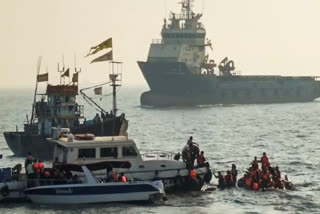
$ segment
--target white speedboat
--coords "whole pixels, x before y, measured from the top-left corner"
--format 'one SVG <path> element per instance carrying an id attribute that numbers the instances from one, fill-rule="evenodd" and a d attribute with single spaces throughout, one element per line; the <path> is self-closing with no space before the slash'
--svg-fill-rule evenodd
<path id="1" fill-rule="evenodd" d="M 85 182 L 77 184 L 68 184 L 52 185 L 40 186 L 26 189 L 24 192 L 29 199 L 34 203 L 49 204 L 83 204 L 94 203 L 117 202 L 126 202 L 149 201 L 161 200 L 164 195 L 164 189 L 163 184 L 160 180 L 152 182 L 143 181 L 125 182 L 112 182 L 102 183 L 97 180 L 88 169 L 86 166 L 81 166 L 85 176 Z"/>
<path id="2" fill-rule="evenodd" d="M 113 167 L 117 173 L 124 173 L 128 180 L 137 180 L 150 181 L 158 179 L 161 179 L 164 184 L 166 191 L 174 189 L 177 187 L 184 189 L 196 189 L 200 190 L 204 183 L 209 183 L 212 177 L 212 175 L 208 162 L 202 166 L 194 166 L 196 177 L 195 181 L 190 179 L 190 171 L 182 160 L 174 160 L 174 154 L 166 152 L 152 152 L 141 154 L 134 141 L 126 136 L 100 137 L 80 135 L 82 137 L 74 137 L 55 139 L 48 139 L 48 141 L 54 144 L 54 157 L 63 163 L 80 164 L 96 163 L 104 161 L 121 162 L 129 162 L 131 167 L 127 169 L 119 168 L 113 165 Z M 99 172 L 95 172 L 95 175 L 105 176 L 106 171 L 101 171 Z M 92 137 L 91 140 L 88 136 Z"/>

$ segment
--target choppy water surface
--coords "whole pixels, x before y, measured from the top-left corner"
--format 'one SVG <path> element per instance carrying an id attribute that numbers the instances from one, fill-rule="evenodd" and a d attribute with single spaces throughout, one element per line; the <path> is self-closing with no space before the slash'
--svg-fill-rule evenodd
<path id="1" fill-rule="evenodd" d="M 0 213 L 114 213 L 228 213 L 320 213 L 320 153 L 319 132 L 320 102 L 281 104 L 253 105 L 209 106 L 162 108 L 144 108 L 140 106 L 139 97 L 144 88 L 121 88 L 118 101 L 120 111 L 125 112 L 129 123 L 129 136 L 135 139 L 139 148 L 154 150 L 177 151 L 181 149 L 190 135 L 194 136 L 194 141 L 199 143 L 212 167 L 216 171 L 220 170 L 224 171 L 230 168 L 232 163 L 236 163 L 241 175 L 256 154 L 259 158 L 265 150 L 268 154 L 270 162 L 274 165 L 278 165 L 283 175 L 287 174 L 290 180 L 297 185 L 297 191 L 259 192 L 252 192 L 240 189 L 236 189 L 206 193 L 194 192 L 183 194 L 168 195 L 168 201 L 163 204 L 120 204 L 73 206 L 55 206 L 33 205 L 28 203 L 12 204 L 0 204 Z M 5 156 L 0 162 L 0 167 L 9 166 L 24 160 L 13 157 L 4 140 L 2 132 L 6 130 L 15 130 L 17 124 L 21 130 L 26 113 L 30 112 L 33 94 L 33 90 L 0 90 L 0 152 Z M 93 118 L 95 112 L 86 105 L 85 114 L 87 118 Z M 104 99 L 101 103 L 111 109 L 111 99 Z M 212 183 L 218 183 L 214 179 Z"/>

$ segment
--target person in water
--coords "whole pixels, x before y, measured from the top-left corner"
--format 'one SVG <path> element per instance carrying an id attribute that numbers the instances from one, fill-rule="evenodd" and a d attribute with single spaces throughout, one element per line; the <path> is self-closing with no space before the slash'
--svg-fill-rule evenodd
<path id="1" fill-rule="evenodd" d="M 214 174 L 215 178 L 218 178 L 218 188 L 222 190 L 226 188 L 226 181 L 225 177 L 221 172 L 220 170 L 218 173 L 218 177 L 213 171 L 213 176 Z"/>
<path id="2" fill-rule="evenodd" d="M 258 164 L 257 157 L 255 156 L 253 161 L 251 163 L 252 168 L 254 169 L 258 169 Z"/>
<path id="3" fill-rule="evenodd" d="M 233 187 L 236 187 L 237 181 L 237 176 L 238 174 L 237 169 L 235 164 L 232 164 L 231 174 L 233 178 Z"/>
<path id="4" fill-rule="evenodd" d="M 262 169 L 262 170 L 268 166 L 269 164 L 270 166 L 269 160 L 268 162 L 268 158 L 265 152 L 263 152 L 263 156 L 261 157 Z"/>
<path id="5" fill-rule="evenodd" d="M 233 187 L 234 183 L 233 178 L 231 173 L 232 172 L 228 170 L 227 172 L 227 176 L 226 174 L 225 179 L 226 187 L 231 188 L 229 187 Z"/>

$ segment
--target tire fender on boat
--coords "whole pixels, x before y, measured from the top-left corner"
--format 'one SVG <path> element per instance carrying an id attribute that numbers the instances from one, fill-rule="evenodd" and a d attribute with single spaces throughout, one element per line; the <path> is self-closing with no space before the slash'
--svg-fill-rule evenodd
<path id="1" fill-rule="evenodd" d="M 9 194 L 9 189 L 8 185 L 4 185 L 6 186 L 3 186 L 0 190 L 1 195 L 4 197 L 8 196 Z"/>
<path id="2" fill-rule="evenodd" d="M 176 185 L 182 185 L 183 184 L 183 180 L 181 175 L 177 175 L 174 180 Z"/>

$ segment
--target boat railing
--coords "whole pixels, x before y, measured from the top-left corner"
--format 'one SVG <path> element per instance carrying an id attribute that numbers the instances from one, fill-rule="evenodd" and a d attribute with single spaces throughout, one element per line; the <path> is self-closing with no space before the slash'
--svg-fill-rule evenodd
<path id="1" fill-rule="evenodd" d="M 163 40 L 161 39 L 152 39 L 152 44 L 164 44 Z"/>

